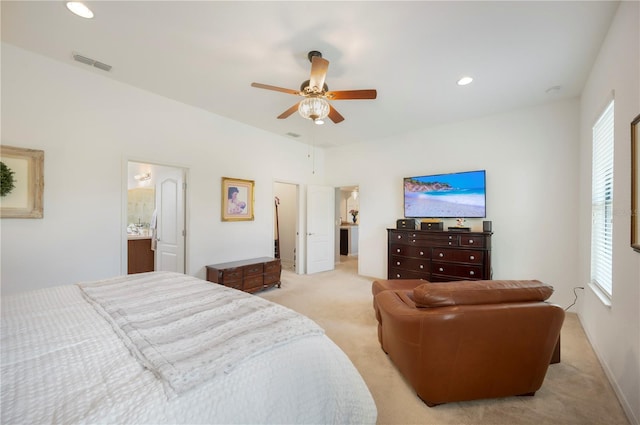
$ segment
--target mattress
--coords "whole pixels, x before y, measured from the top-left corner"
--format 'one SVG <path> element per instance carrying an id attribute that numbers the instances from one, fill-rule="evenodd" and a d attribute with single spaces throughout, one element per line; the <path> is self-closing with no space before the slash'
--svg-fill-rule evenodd
<path id="1" fill-rule="evenodd" d="M 1 359 L 1 423 L 8 423 L 254 423 L 375 423 L 377 415 L 375 403 L 361 376 L 346 355 L 324 333 L 310 333 L 266 348 L 238 360 L 232 369 L 217 373 L 179 394 L 169 394 L 161 376 L 138 358 L 105 315 L 91 303 L 78 285 L 66 285 L 2 297 Z M 237 291 L 192 278 L 195 285 L 205 285 L 225 297 L 232 291 L 237 298 Z M 158 272 L 147 275 L 167 278 L 166 274 Z M 250 300 L 252 295 L 241 293 Z"/>

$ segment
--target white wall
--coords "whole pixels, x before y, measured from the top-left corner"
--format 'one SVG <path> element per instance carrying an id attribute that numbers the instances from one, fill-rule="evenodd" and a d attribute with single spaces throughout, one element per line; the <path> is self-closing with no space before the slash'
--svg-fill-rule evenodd
<path id="1" fill-rule="evenodd" d="M 579 265 L 581 286 L 585 286 L 584 299 L 579 305 L 579 315 L 586 332 L 632 423 L 640 424 L 640 254 L 630 248 L 631 165 L 630 123 L 640 112 L 640 2 L 622 2 L 583 91 L 581 102 L 580 145 L 580 250 Z M 615 91 L 614 134 L 614 192 L 613 255 L 613 294 L 610 307 L 604 305 L 588 285 L 590 278 L 590 237 L 592 126 L 611 97 Z"/>
<path id="2" fill-rule="evenodd" d="M 335 186 L 357 180 L 360 190 L 360 212 L 367 218 L 360 223 L 359 274 L 386 279 L 387 267 L 387 228 L 395 227 L 396 220 L 403 217 L 403 177 L 428 174 L 485 169 L 487 173 L 487 220 L 493 221 L 492 277 L 499 279 L 539 279 L 555 286 L 553 301 L 566 307 L 573 301 L 573 287 L 578 285 L 577 266 L 577 244 L 578 104 L 577 99 L 439 127 L 403 135 L 371 144 L 332 149 L 327 152 L 327 176 Z M 475 230 L 482 230 L 482 219 L 468 219 L 467 223 Z M 445 221 L 445 227 L 454 223 Z"/>
<path id="3" fill-rule="evenodd" d="M 122 269 L 123 205 L 127 160 L 180 166 L 188 169 L 188 205 L 187 272 L 204 278 L 204 266 L 211 263 L 273 254 L 273 182 L 277 180 L 307 184 L 322 184 L 324 162 L 322 149 L 315 149 L 315 175 L 306 145 L 267 133 L 177 102 L 115 82 L 108 78 L 71 65 L 60 63 L 2 43 L 2 144 L 44 150 L 45 154 L 44 218 L 40 220 L 4 219 L 0 220 L 2 249 L 1 268 L 2 292 L 7 293 L 118 275 Z M 255 180 L 255 222 L 222 222 L 220 218 L 221 176 Z"/>

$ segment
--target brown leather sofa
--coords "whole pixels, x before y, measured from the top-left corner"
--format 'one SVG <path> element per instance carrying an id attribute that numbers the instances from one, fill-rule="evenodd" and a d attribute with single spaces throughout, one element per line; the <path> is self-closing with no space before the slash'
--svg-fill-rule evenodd
<path id="1" fill-rule="evenodd" d="M 553 287 L 538 281 L 489 280 L 434 283 L 424 282 L 413 289 L 383 290 L 374 282 L 374 306 L 378 323 L 378 334 L 381 346 L 407 381 L 412 385 L 421 399 L 429 406 L 450 402 L 521 395 L 533 395 L 541 387 L 559 336 L 564 318 L 564 310 L 558 306 L 545 302 L 553 292 Z"/>

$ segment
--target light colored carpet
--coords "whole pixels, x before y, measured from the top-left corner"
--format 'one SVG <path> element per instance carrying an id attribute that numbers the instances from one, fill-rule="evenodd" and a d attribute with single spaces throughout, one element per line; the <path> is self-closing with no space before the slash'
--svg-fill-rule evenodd
<path id="1" fill-rule="evenodd" d="M 327 334 L 349 357 L 363 377 L 375 400 L 378 411 L 378 424 L 605 424 L 609 425 L 629 423 L 591 347 L 575 314 L 567 313 L 561 335 L 561 363 L 550 366 L 543 386 L 534 397 L 514 397 L 445 404 L 430 408 L 421 401 L 381 349 L 377 339 L 377 325 L 372 306 L 371 284 L 374 279 L 357 275 L 357 261 L 352 258 L 342 257 L 344 261 L 333 271 L 309 275 L 298 275 L 285 269 L 282 274 L 282 288 L 273 288 L 257 294 L 265 298 L 288 307 L 311 318 L 324 328 Z"/>

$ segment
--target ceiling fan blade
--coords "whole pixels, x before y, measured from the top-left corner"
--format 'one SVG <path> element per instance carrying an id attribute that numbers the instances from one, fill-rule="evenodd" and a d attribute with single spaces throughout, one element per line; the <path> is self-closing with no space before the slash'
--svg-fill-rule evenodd
<path id="1" fill-rule="evenodd" d="M 333 106 L 329 105 L 330 106 L 330 110 L 328 116 L 335 124 L 342 122 L 345 118 L 339 113 L 337 111 Z"/>
<path id="2" fill-rule="evenodd" d="M 377 95 L 377 91 L 374 89 L 368 89 L 366 90 L 352 90 L 334 91 L 330 91 L 326 93 L 326 97 L 331 100 L 338 100 L 361 99 L 376 99 Z"/>
<path id="3" fill-rule="evenodd" d="M 312 56 L 312 65 L 311 70 L 309 88 L 317 87 L 318 91 L 322 91 L 327 71 L 329 65 L 329 61 L 321 57 L 317 56 Z"/>
<path id="4" fill-rule="evenodd" d="M 299 102 L 297 103 L 288 109 L 277 117 L 279 119 L 283 119 L 287 118 L 299 109 L 298 108 L 300 102 Z"/>
<path id="5" fill-rule="evenodd" d="M 299 91 L 297 90 L 290 89 L 273 86 L 254 82 L 255 83 L 251 83 L 251 86 L 256 88 L 260 88 L 270 90 L 282 92 L 294 95 L 301 95 Z"/>

